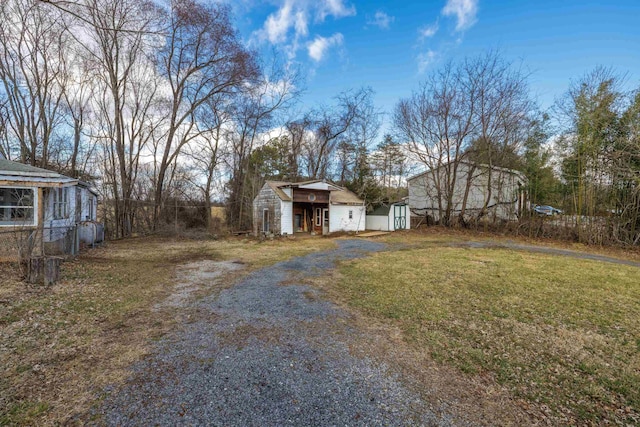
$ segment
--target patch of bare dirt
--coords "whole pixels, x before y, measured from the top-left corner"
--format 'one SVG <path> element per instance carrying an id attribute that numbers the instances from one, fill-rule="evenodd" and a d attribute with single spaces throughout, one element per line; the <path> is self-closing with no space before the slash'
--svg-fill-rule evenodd
<path id="1" fill-rule="evenodd" d="M 229 273 L 238 271 L 244 268 L 243 264 L 233 261 L 223 261 L 201 260 L 181 265 L 177 269 L 177 283 L 171 295 L 168 296 L 166 300 L 161 303 L 156 305 L 156 309 L 167 307 L 181 307 L 194 297 L 194 294 L 205 286 L 210 287 L 214 287 L 221 282 L 224 277 Z"/>

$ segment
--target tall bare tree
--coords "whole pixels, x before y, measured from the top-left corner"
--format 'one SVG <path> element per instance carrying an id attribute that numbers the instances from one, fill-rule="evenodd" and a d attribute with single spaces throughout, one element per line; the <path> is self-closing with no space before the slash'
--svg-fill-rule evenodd
<path id="1" fill-rule="evenodd" d="M 227 200 L 227 221 L 229 226 L 234 229 L 250 229 L 252 218 L 252 202 L 258 190 L 258 183 L 251 180 L 248 173 L 251 154 L 258 145 L 265 143 L 268 137 L 265 133 L 277 127 L 278 112 L 284 109 L 298 94 L 295 84 L 297 76 L 288 74 L 278 62 L 274 62 L 268 75 L 263 76 L 260 81 L 247 86 L 243 92 L 242 96 L 238 97 L 233 110 L 233 130 L 230 140 L 230 147 L 228 159 L 228 166 L 231 176 L 227 185 L 229 196 Z"/>
<path id="2" fill-rule="evenodd" d="M 157 15 L 155 6 L 149 2 L 129 0 L 87 0 L 87 19 L 92 23 L 88 33 L 91 41 L 86 43 L 93 65 L 95 75 L 98 80 L 99 88 L 96 92 L 98 115 L 95 125 L 95 136 L 102 144 L 104 156 L 104 182 L 109 188 L 107 195 L 113 200 L 114 236 L 130 236 L 135 216 L 133 197 L 141 153 L 155 134 L 158 121 L 153 117 L 156 90 L 158 86 L 147 49 L 150 43 L 155 42 L 152 35 L 157 26 Z"/>
<path id="3" fill-rule="evenodd" d="M 474 178 L 478 160 L 485 160 L 490 171 L 505 153 L 512 152 L 523 143 L 532 126 L 529 118 L 535 106 L 530 100 L 525 75 L 503 59 L 494 51 L 478 57 L 466 59 L 460 63 L 451 62 L 432 73 L 412 96 L 399 102 L 396 107 L 394 115 L 395 126 L 401 136 L 407 140 L 410 151 L 426 168 L 434 187 L 426 189 L 429 198 L 438 202 L 438 216 L 445 225 L 454 225 L 464 220 L 470 187 Z M 499 184 L 492 182 L 492 172 L 489 172 L 485 190 L 486 200 L 477 217 L 485 216 L 495 186 Z M 454 209 L 454 195 L 461 186 L 464 190 L 460 209 Z M 460 182 L 460 164 L 470 160 L 476 160 L 469 163 L 463 183 Z"/>
<path id="4" fill-rule="evenodd" d="M 64 87 L 63 80 L 66 64 L 65 51 L 69 46 L 69 35 L 63 20 L 58 13 L 52 12 L 35 0 L 7 0 L 0 3 L 0 79 L 4 118 L 3 122 L 7 147 L 5 155 L 16 156 L 23 162 L 27 162 L 33 165 L 48 166 L 56 128 L 61 124 L 61 110 Z"/>
<path id="5" fill-rule="evenodd" d="M 478 91 L 474 81 L 465 81 L 465 76 L 461 69 L 451 62 L 440 69 L 433 72 L 409 98 L 403 99 L 397 104 L 394 114 L 394 123 L 398 132 L 407 142 L 410 152 L 423 164 L 435 185 L 427 196 L 437 201 L 439 217 L 444 224 L 449 225 L 453 224 L 453 203 L 454 191 L 458 177 L 458 168 L 465 155 L 465 150 L 470 143 L 478 124 L 474 119 L 474 113 L 477 101 Z"/>
<path id="6" fill-rule="evenodd" d="M 320 179 L 329 178 L 331 159 L 338 144 L 350 129 L 361 114 L 364 107 L 369 105 L 372 94 L 371 89 L 363 88 L 355 91 L 346 91 L 337 96 L 337 105 L 333 107 L 322 107 L 309 113 L 303 121 L 311 122 L 312 136 L 304 139 L 304 144 L 302 148 L 302 160 L 308 177 L 312 179 Z"/>
<path id="7" fill-rule="evenodd" d="M 209 100 L 219 95 L 231 96 L 244 83 L 257 77 L 258 68 L 252 53 L 243 47 L 231 22 L 228 7 L 220 3 L 206 4 L 193 0 L 172 0 L 170 4 L 168 29 L 165 46 L 161 51 L 159 58 L 162 75 L 166 78 L 169 88 L 167 134 L 157 164 L 157 177 L 155 185 L 155 222 L 157 222 L 169 169 L 176 161 L 184 146 L 199 135 L 199 128 L 196 124 L 198 112 Z"/>
<path id="8" fill-rule="evenodd" d="M 200 190 L 207 212 L 211 212 L 212 201 L 216 187 L 222 179 L 223 171 L 221 166 L 224 162 L 229 147 L 227 143 L 231 132 L 230 128 L 232 117 L 232 98 L 220 96 L 215 96 L 205 102 L 197 120 L 199 137 L 194 139 L 188 146 L 186 154 L 192 163 L 195 174 L 193 185 Z M 210 229 L 211 215 L 207 215 L 206 224 Z"/>

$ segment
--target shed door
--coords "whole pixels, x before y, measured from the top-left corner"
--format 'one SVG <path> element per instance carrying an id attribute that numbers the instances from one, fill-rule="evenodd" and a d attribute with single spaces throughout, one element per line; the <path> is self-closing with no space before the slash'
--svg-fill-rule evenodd
<path id="1" fill-rule="evenodd" d="M 406 229 L 406 205 L 394 205 L 394 230 L 402 229 Z"/>
<path id="2" fill-rule="evenodd" d="M 323 235 L 328 235 L 329 233 L 329 211 L 326 207 L 322 210 L 323 220 L 323 227 L 322 231 Z"/>

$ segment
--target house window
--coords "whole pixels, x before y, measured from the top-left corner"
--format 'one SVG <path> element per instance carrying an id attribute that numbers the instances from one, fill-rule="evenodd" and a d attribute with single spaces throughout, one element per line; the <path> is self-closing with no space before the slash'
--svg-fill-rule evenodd
<path id="1" fill-rule="evenodd" d="M 69 189 L 70 188 L 66 187 L 59 188 L 53 189 L 53 207 L 54 211 L 53 215 L 54 219 L 64 219 L 69 218 Z"/>
<path id="2" fill-rule="evenodd" d="M 89 220 L 93 220 L 94 218 L 94 208 L 95 198 L 91 196 L 89 196 L 88 201 L 88 215 L 87 219 Z"/>
<path id="3" fill-rule="evenodd" d="M 269 233 L 270 229 L 269 218 L 269 211 L 268 209 L 264 209 L 263 212 L 263 232 L 265 233 Z"/>
<path id="4" fill-rule="evenodd" d="M 316 208 L 315 223 L 315 225 L 319 227 L 320 226 L 322 225 L 322 209 L 320 208 Z"/>
<path id="5" fill-rule="evenodd" d="M 20 188 L 0 187 L 0 225 L 32 225 L 34 221 L 34 190 L 30 188 Z"/>
<path id="6" fill-rule="evenodd" d="M 353 211 L 351 210 L 348 211 L 348 216 L 350 220 L 353 219 Z"/>

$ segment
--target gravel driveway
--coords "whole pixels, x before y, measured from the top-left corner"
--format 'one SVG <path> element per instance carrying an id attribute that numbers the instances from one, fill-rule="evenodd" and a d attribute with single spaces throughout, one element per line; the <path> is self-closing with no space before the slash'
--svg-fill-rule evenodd
<path id="1" fill-rule="evenodd" d="M 238 283 L 214 296 L 198 301 L 194 319 L 157 344 L 153 355 L 137 366 L 126 386 L 107 394 L 100 412 L 107 425 L 222 425 L 226 426 L 397 425 L 453 425 L 451 419 L 445 415 L 433 413 L 417 394 L 408 389 L 393 370 L 370 359 L 355 357 L 349 351 L 349 344 L 359 332 L 349 325 L 347 314 L 324 298 L 313 288 L 301 284 L 303 277 L 322 275 L 342 260 L 365 256 L 369 252 L 383 250 L 382 244 L 364 240 L 337 240 L 339 248 L 292 259 L 252 273 Z"/>

